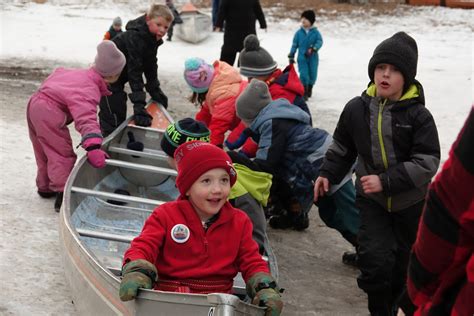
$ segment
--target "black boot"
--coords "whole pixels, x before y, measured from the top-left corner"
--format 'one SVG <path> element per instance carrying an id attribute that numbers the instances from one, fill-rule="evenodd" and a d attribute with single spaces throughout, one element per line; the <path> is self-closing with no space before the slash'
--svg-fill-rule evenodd
<path id="1" fill-rule="evenodd" d="M 308 85 L 308 98 L 311 98 L 312 97 L 312 93 L 313 85 Z"/>
<path id="2" fill-rule="evenodd" d="M 59 213 L 62 205 L 63 197 L 63 192 L 58 192 L 56 198 L 54 205 L 54 207 L 55 211 Z"/>
<path id="3" fill-rule="evenodd" d="M 308 213 L 304 212 L 301 213 L 301 214 L 297 216 L 294 220 L 294 224 L 293 225 L 294 229 L 298 231 L 302 231 L 308 228 L 309 226 L 309 220 Z"/>
<path id="4" fill-rule="evenodd" d="M 293 227 L 293 219 L 294 219 L 292 215 L 286 212 L 284 214 L 271 216 L 269 220 L 269 225 L 274 229 L 288 229 Z"/>
<path id="5" fill-rule="evenodd" d="M 346 265 L 358 268 L 358 256 L 356 252 L 344 252 L 343 256 L 342 257 L 342 262 Z"/>
<path id="6" fill-rule="evenodd" d="M 304 88 L 304 93 L 303 97 L 306 102 L 308 99 L 308 87 L 310 87 L 305 85 Z"/>
<path id="7" fill-rule="evenodd" d="M 57 192 L 49 191 L 48 192 L 44 191 L 40 191 L 38 190 L 37 192 L 40 197 L 45 198 L 51 198 L 56 196 L 57 194 Z"/>

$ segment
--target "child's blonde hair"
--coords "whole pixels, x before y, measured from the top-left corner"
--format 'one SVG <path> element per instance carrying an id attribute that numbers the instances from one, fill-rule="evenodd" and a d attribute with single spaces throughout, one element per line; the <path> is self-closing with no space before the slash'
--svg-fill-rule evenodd
<path id="1" fill-rule="evenodd" d="M 147 13 L 147 17 L 150 19 L 153 19 L 160 16 L 170 23 L 174 20 L 174 17 L 172 13 L 169 8 L 165 5 L 161 4 L 152 4 L 149 9 Z"/>

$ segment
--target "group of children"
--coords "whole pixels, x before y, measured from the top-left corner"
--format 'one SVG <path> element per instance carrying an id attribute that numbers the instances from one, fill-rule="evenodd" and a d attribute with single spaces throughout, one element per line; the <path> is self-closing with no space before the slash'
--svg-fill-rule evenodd
<path id="1" fill-rule="evenodd" d="M 279 315 L 283 306 L 278 285 L 269 272 L 268 263 L 264 260 L 266 220 L 263 209 L 269 202 L 279 205 L 279 210 L 269 220 L 270 227 L 303 230 L 309 227 L 309 213 L 314 201 L 325 224 L 337 230 L 358 252 L 353 258 L 361 272 L 357 284 L 368 294 L 368 308 L 372 315 L 395 315 L 399 305 L 399 297 L 404 292 L 409 252 L 414 241 L 427 188 L 439 165 L 440 151 L 436 126 L 430 112 L 426 109 L 422 85 L 416 79 L 418 51 L 416 41 L 404 32 L 397 33 L 377 46 L 368 66 L 370 84 L 362 95 L 354 98 L 344 108 L 333 136 L 324 130 L 312 127 L 311 115 L 306 101 L 310 96 L 316 77 L 312 75 L 318 64 L 317 53 L 322 44 L 321 36 L 313 26 L 315 12 L 305 11 L 302 16 L 302 29 L 295 34 L 288 67 L 280 70 L 270 54 L 260 44 L 255 35 L 249 35 L 240 54 L 240 73 L 224 61 L 215 61 L 212 65 L 199 58 L 190 58 L 185 63 L 184 78 L 193 93 L 189 100 L 200 107 L 195 119 L 187 118 L 170 125 L 161 140 L 162 149 L 178 172 L 176 183 L 180 196 L 177 201 L 166 203 L 156 208 L 125 254 L 120 291 L 121 300 L 136 298 L 138 287 L 190 293 L 231 292 L 233 278 L 240 271 L 247 284 L 247 292 L 255 304 L 267 307 L 267 315 Z M 149 127 L 152 118 L 146 111 L 144 86 L 153 99 L 167 107 L 167 98 L 161 90 L 156 71 L 156 52 L 174 16 L 166 6 L 153 4 L 148 13 L 128 23 L 124 33 L 98 45 L 94 66 L 87 70 L 55 70 L 30 100 L 27 112 L 29 130 L 38 167 L 37 186 L 41 197 L 58 196 L 76 159 L 66 124 L 74 121 L 89 161 L 95 167 L 104 167 L 107 154 L 101 150 L 102 135 L 112 132 L 126 112 L 125 82 L 130 82 L 135 124 Z M 301 81 L 292 63 L 296 49 Z M 100 128 L 96 118 L 96 107 L 101 100 Z M 355 188 L 352 179 L 354 168 L 356 173 Z M 143 83 L 143 72 L 148 82 Z"/>

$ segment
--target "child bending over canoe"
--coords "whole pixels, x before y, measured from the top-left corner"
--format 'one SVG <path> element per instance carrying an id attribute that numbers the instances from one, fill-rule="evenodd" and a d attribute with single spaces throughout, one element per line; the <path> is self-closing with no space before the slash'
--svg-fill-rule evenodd
<path id="1" fill-rule="evenodd" d="M 214 145 L 200 141 L 192 141 L 181 145 L 176 150 L 174 156 L 177 166 L 178 174 L 176 184 L 180 193 L 178 200 L 166 203 L 156 208 L 146 222 L 140 235 L 133 240 L 129 249 L 125 252 L 119 296 L 124 302 L 136 298 L 138 288 L 143 288 L 186 293 L 231 293 L 234 278 L 240 270 L 247 285 L 247 291 L 254 304 L 267 306 L 267 315 L 280 315 L 283 305 L 277 284 L 269 272 L 268 265 L 259 253 L 257 244 L 252 238 L 252 223 L 245 213 L 232 207 L 227 200 L 231 188 L 237 179 L 237 174 L 228 155 L 221 149 Z"/>
<path id="2" fill-rule="evenodd" d="M 112 41 L 105 40 L 98 45 L 94 64 L 88 69 L 72 69 L 58 68 L 43 82 L 37 92 L 30 98 L 27 109 L 27 117 L 29 136 L 33 146 L 37 167 L 36 185 L 39 195 L 44 198 L 56 197 L 55 210 L 59 212 L 61 205 L 65 183 L 76 161 L 76 157 L 68 127 L 70 123 L 74 122 L 75 128 L 82 135 L 81 145 L 87 152 L 88 161 L 93 167 L 100 168 L 105 166 L 106 153 L 101 150 L 102 136 L 97 118 L 97 106 L 102 96 L 111 95 L 107 85 L 118 80 L 120 74 L 126 63 L 126 58 Z"/>

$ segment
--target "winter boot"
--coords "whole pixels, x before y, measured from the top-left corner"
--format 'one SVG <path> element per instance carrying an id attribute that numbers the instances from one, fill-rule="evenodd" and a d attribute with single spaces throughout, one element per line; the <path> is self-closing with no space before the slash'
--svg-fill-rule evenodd
<path id="1" fill-rule="evenodd" d="M 308 85 L 308 98 L 311 98 L 312 97 L 312 93 L 313 85 Z"/>
<path id="2" fill-rule="evenodd" d="M 307 101 L 309 97 L 308 96 L 308 87 L 310 86 L 305 85 L 304 88 L 304 93 L 303 97 L 305 101 Z"/>
<path id="3" fill-rule="evenodd" d="M 358 268 L 358 256 L 356 252 L 344 252 L 343 256 L 342 257 L 342 262 L 346 265 Z"/>
<path id="4" fill-rule="evenodd" d="M 308 214 L 307 212 L 303 212 L 298 216 L 294 219 L 294 221 L 293 228 L 298 231 L 302 231 L 308 228 L 309 226 L 309 219 Z"/>
<path id="5" fill-rule="evenodd" d="M 294 217 L 293 215 L 286 212 L 284 214 L 271 216 L 269 220 L 269 225 L 274 229 L 288 229 L 293 227 L 293 223 Z"/>
<path id="6" fill-rule="evenodd" d="M 54 207 L 55 211 L 59 213 L 62 205 L 63 197 L 63 192 L 58 192 L 56 198 L 54 205 Z"/>
<path id="7" fill-rule="evenodd" d="M 57 192 L 49 191 L 40 191 L 38 190 L 37 192 L 40 197 L 45 198 L 51 198 L 56 196 L 57 194 Z"/>

